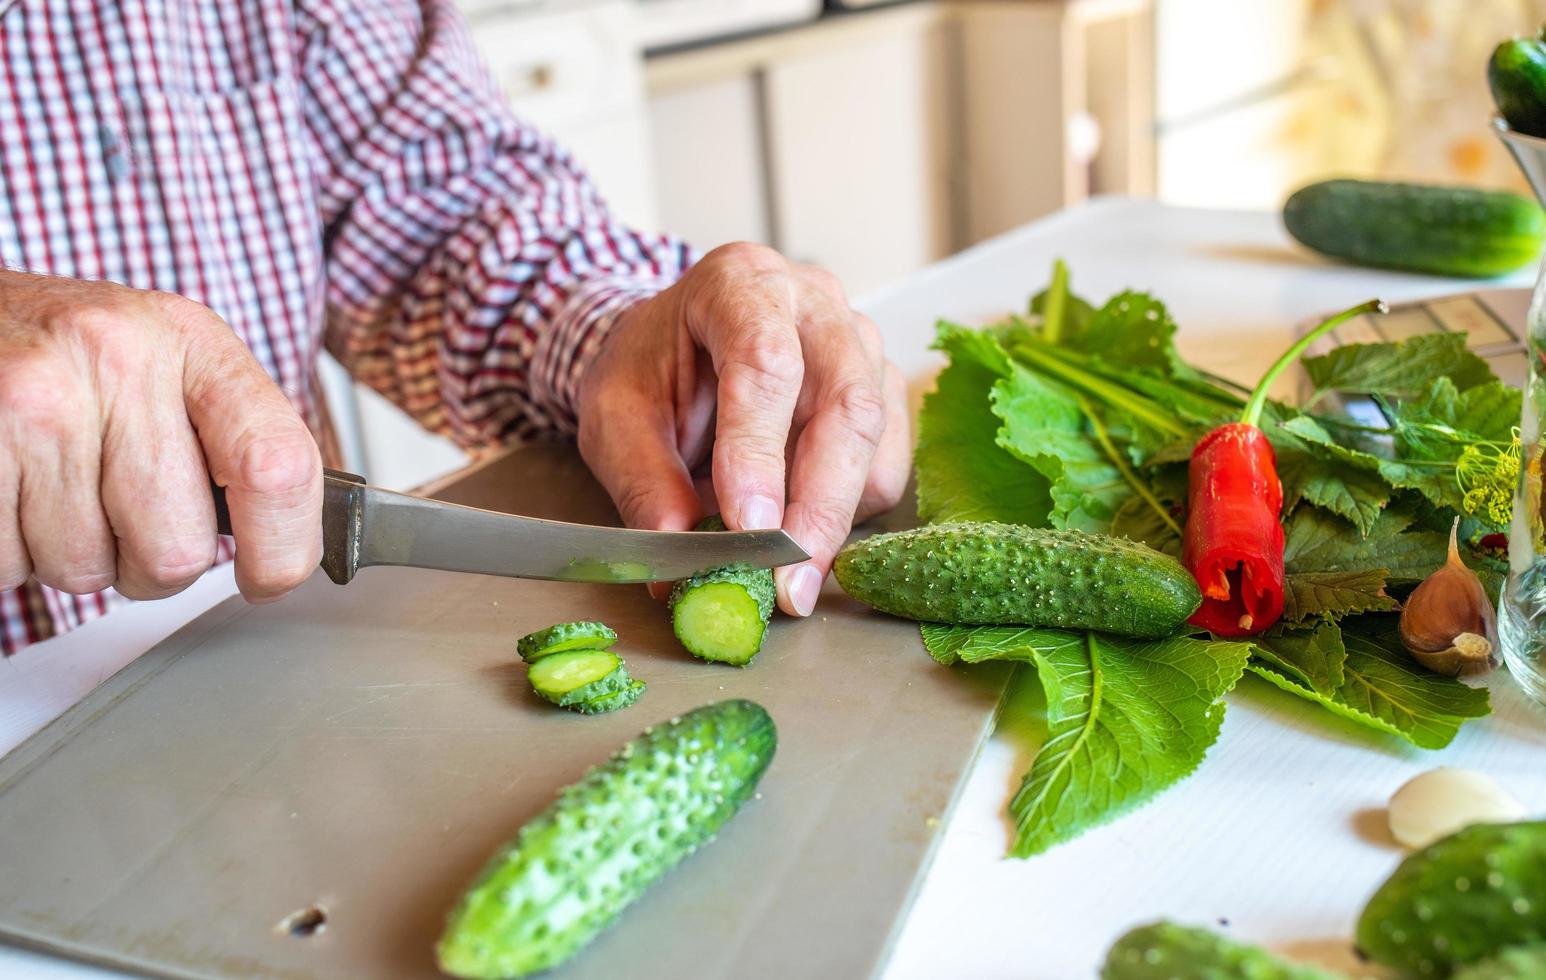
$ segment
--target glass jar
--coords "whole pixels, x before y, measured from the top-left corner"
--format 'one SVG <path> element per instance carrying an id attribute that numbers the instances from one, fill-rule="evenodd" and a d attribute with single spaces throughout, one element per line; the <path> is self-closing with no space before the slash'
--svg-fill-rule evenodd
<path id="1" fill-rule="evenodd" d="M 1546 425 L 1546 266 L 1537 281 L 1528 314 L 1528 367 L 1520 429 L 1521 461 L 1509 541 L 1509 572 L 1499 603 L 1499 634 L 1503 659 L 1517 682 L 1534 699 L 1546 705 L 1546 537 L 1542 511 Z"/>

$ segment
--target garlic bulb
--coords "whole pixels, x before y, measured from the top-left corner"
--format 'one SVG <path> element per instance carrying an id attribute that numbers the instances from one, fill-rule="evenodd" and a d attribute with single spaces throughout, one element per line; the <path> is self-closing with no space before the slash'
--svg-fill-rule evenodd
<path id="1" fill-rule="evenodd" d="M 1409 596 L 1400 616 L 1399 630 L 1402 643 L 1418 662 L 1437 673 L 1454 676 L 1482 673 L 1496 666 L 1497 636 L 1495 610 L 1478 577 L 1460 560 L 1457 541 L 1459 519 L 1452 525 L 1447 562 L 1426 578 Z"/>

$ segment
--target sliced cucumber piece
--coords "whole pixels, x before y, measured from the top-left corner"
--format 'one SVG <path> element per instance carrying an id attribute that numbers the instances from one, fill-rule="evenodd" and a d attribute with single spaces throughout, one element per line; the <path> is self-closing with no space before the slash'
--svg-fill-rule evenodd
<path id="1" fill-rule="evenodd" d="M 744 666 L 754 658 L 761 648 L 776 599 L 772 570 L 741 565 L 731 565 L 710 570 L 675 583 L 670 600 L 674 633 L 688 651 L 701 659 Z M 696 528 L 700 531 L 722 531 L 726 529 L 719 517 L 705 518 Z"/>
<path id="2" fill-rule="evenodd" d="M 528 667 L 528 678 L 536 692 L 545 699 L 561 706 L 567 706 L 617 692 L 627 687 L 633 681 L 624 668 L 622 659 L 610 651 L 585 650 L 553 654 L 542 658 Z"/>
<path id="3" fill-rule="evenodd" d="M 583 714 L 596 714 L 609 712 L 630 706 L 642 696 L 647 686 L 643 680 L 633 679 L 627 687 L 612 693 L 572 704 L 571 708 Z"/>
<path id="4" fill-rule="evenodd" d="M 578 649 L 607 649 L 617 640 L 617 634 L 613 629 L 602 623 L 593 621 L 581 621 L 557 624 L 521 637 L 516 648 L 522 659 L 529 663 L 551 654 Z"/>

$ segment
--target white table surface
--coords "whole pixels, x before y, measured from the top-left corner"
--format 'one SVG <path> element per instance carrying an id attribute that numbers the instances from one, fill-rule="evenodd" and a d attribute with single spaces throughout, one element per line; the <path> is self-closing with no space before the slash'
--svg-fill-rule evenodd
<path id="1" fill-rule="evenodd" d="M 1516 794 L 1534 814 L 1546 811 L 1546 711 L 1528 703 L 1503 673 L 1492 676 L 1494 715 L 1467 727 L 1447 750 L 1428 753 L 1364 731 L 1249 677 L 1231 696 L 1222 736 L 1196 775 L 1137 812 L 1028 862 L 1003 858 L 1010 837 L 1004 809 L 1036 746 L 1025 725 L 1003 722 L 974 769 L 899 938 L 885 980 L 1091 978 L 1110 941 L 1132 924 L 1163 917 L 1205 925 L 1326 965 L 1356 970 L 1347 939 L 1362 903 L 1402 856 L 1383 830 L 1383 806 L 1394 789 L 1416 772 L 1442 764 L 1486 770 Z M 1395 301 L 1464 290 L 1464 282 L 1330 266 L 1295 251 L 1269 213 L 1173 209 L 1142 201 L 1105 199 L 1008 233 L 858 303 L 884 329 L 892 356 L 921 393 L 943 360 L 927 349 L 936 317 L 980 324 L 1017 308 L 1046 283 L 1055 257 L 1069 262 L 1074 290 L 1096 303 L 1125 288 L 1147 289 L 1166 301 L 1180 325 L 1182 354 L 1206 368 L 1249 381 L 1288 343 L 1297 321 L 1377 295 Z M 131 607 L 0 663 L 0 753 L 14 746 L 138 654 L 233 591 L 229 569 L 222 568 L 176 599 Z M 0 946 L 0 977 L 89 978 L 115 974 Z"/>

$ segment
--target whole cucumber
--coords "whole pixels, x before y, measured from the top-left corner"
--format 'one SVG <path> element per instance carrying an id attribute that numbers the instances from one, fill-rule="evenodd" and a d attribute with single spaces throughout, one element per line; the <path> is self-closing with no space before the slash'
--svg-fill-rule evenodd
<path id="1" fill-rule="evenodd" d="M 1478 962 L 1510 946 L 1546 942 L 1546 820 L 1511 824 L 1475 824 L 1408 856 L 1368 902 L 1357 925 L 1358 950 L 1374 961 L 1411 977 L 1448 977 L 1458 966 Z"/>
<path id="2" fill-rule="evenodd" d="M 773 721 L 762 707 L 744 699 L 711 704 L 649 729 L 566 790 L 487 863 L 451 914 L 436 951 L 443 971 L 467 979 L 522 977 L 555 967 L 578 952 L 667 871 L 713 837 L 753 794 L 776 749 L 777 735 Z"/>
<path id="3" fill-rule="evenodd" d="M 1193 576 L 1175 559 L 1131 540 L 1070 530 L 1056 530 L 990 522 L 962 522 L 926 526 L 915 530 L 876 535 L 846 546 L 833 564 L 837 581 L 851 596 L 884 612 L 915 620 L 959 624 L 1011 624 L 1097 630 L 1136 637 L 1157 638 L 1171 635 L 1199 608 L 1202 597 Z"/>
<path id="4" fill-rule="evenodd" d="M 1514 131 L 1535 137 L 1546 137 L 1546 45 L 1538 38 L 1515 38 L 1499 43 L 1489 60 L 1487 72 L 1489 87 L 1498 110 Z"/>
<path id="5" fill-rule="evenodd" d="M 1546 234 L 1546 217 L 1537 203 L 1509 192 L 1462 188 L 1339 179 L 1311 184 L 1295 192 L 1284 205 L 1283 219 L 1288 232 L 1303 245 L 1324 255 L 1367 266 L 1461 277 L 1496 277 L 1536 261 Z"/>

